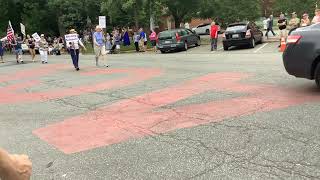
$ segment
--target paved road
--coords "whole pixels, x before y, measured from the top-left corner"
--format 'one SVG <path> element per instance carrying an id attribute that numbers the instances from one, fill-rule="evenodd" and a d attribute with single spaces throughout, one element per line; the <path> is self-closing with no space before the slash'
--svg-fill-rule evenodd
<path id="1" fill-rule="evenodd" d="M 212 53 L 207 51 L 207 47 L 193 48 L 186 52 L 163 54 L 125 54 L 109 56 L 110 69 L 94 67 L 93 56 L 81 56 L 81 72 L 76 72 L 72 69 L 69 56 L 49 57 L 50 64 L 30 63 L 20 65 L 10 62 L 0 65 L 0 146 L 14 153 L 28 153 L 34 164 L 33 179 L 39 180 L 54 179 L 87 180 L 98 179 L 320 179 L 320 171 L 319 116 L 320 98 L 313 82 L 297 79 L 287 75 L 281 61 L 281 54 L 276 50 L 277 43 L 262 44 L 254 49 L 236 49 L 228 52 L 220 51 Z M 12 55 L 6 58 L 12 60 Z"/>

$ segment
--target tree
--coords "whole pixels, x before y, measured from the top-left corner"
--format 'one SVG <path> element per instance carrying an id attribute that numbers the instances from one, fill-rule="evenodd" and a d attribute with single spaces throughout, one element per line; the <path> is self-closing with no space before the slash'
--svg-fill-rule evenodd
<path id="1" fill-rule="evenodd" d="M 170 14 L 173 18 L 175 22 L 175 27 L 178 28 L 182 22 L 188 21 L 195 15 L 198 10 L 199 6 L 199 0 L 163 0 L 162 2 L 164 6 L 165 6 L 169 16 Z"/>
<path id="2" fill-rule="evenodd" d="M 320 6 L 319 1 L 315 0 L 303 0 L 305 1 L 297 0 L 276 0 L 274 4 L 273 8 L 278 15 L 281 12 L 285 13 L 288 15 L 293 12 L 295 12 L 299 15 L 301 15 L 304 13 L 309 13 L 310 15 L 314 15 L 314 11 L 316 7 L 316 3 L 317 1 Z"/>
<path id="3" fill-rule="evenodd" d="M 253 21 L 260 17 L 261 17 L 261 4 L 260 0 L 236 0 L 238 1 L 230 0 L 223 0 L 225 1 L 217 0 L 201 0 L 200 6 L 200 10 L 197 14 L 198 17 L 205 18 L 211 18 L 215 19 L 219 21 L 223 24 L 227 24 L 232 23 L 238 21 Z M 250 11 L 249 11 L 245 9 L 250 9 Z"/>
<path id="4" fill-rule="evenodd" d="M 8 0 L 3 0 L 1 1 L 0 2 L 0 10 L 1 14 L 0 23 L 0 38 L 1 38 L 6 35 L 5 34 L 8 24 L 9 19 L 8 18 L 8 11 L 9 7 L 8 9 L 9 4 Z"/>

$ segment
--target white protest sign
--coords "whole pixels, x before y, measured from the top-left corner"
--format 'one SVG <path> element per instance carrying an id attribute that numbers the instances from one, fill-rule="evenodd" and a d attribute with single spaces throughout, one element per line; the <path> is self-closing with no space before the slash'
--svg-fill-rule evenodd
<path id="1" fill-rule="evenodd" d="M 99 26 L 103 28 L 106 28 L 106 16 L 99 16 Z"/>
<path id="2" fill-rule="evenodd" d="M 36 40 L 34 41 L 39 42 L 41 39 L 39 35 L 37 34 L 39 33 L 35 33 L 31 36 Z"/>
<path id="3" fill-rule="evenodd" d="M 79 35 L 77 34 L 67 34 L 66 36 L 65 34 L 65 39 L 67 47 L 70 47 L 70 43 L 73 43 L 71 44 L 76 43 L 79 41 Z"/>
<path id="4" fill-rule="evenodd" d="M 21 23 L 20 22 L 21 32 L 25 37 L 26 33 L 26 29 L 25 26 Z"/>

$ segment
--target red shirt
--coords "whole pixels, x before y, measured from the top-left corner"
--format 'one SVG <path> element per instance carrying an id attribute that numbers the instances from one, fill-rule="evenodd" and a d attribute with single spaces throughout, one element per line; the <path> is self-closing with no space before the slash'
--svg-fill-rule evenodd
<path id="1" fill-rule="evenodd" d="M 218 26 L 216 25 L 212 25 L 211 28 L 211 33 L 210 34 L 211 38 L 218 38 Z"/>

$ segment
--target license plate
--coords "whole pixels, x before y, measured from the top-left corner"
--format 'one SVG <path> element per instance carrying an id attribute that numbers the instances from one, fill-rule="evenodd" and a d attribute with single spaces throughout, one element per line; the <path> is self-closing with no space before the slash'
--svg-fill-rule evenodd
<path id="1" fill-rule="evenodd" d="M 171 41 L 165 41 L 165 44 L 167 44 L 171 43 Z"/>
<path id="2" fill-rule="evenodd" d="M 171 47 L 176 47 L 176 45 L 174 44 L 172 44 Z"/>
<path id="3" fill-rule="evenodd" d="M 239 34 L 234 34 L 233 33 L 232 38 L 239 38 Z"/>

